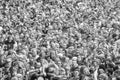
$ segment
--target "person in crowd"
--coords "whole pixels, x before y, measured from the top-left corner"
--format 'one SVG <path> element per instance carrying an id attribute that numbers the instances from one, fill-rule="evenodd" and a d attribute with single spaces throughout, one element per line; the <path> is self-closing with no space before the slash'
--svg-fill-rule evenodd
<path id="1" fill-rule="evenodd" d="M 120 13 L 119 9 L 120 1 L 118 0 L 0 0 L 0 80 L 120 80 L 120 40 Z"/>

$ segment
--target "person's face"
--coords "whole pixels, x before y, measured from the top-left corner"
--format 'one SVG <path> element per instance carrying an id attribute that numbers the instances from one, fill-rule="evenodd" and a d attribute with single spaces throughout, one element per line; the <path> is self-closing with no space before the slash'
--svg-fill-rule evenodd
<path id="1" fill-rule="evenodd" d="M 54 49 L 58 49 L 59 48 L 59 44 L 57 43 L 52 42 L 52 46 Z"/>
<path id="2" fill-rule="evenodd" d="M 13 73 L 13 75 L 14 77 L 17 73 L 15 70 Z"/>
<path id="3" fill-rule="evenodd" d="M 23 72 L 22 68 L 21 70 L 20 68 L 19 73 L 21 73 L 22 75 Z"/>
<path id="4" fill-rule="evenodd" d="M 38 55 L 36 53 L 32 52 L 32 57 L 36 57 Z"/>
<path id="5" fill-rule="evenodd" d="M 77 71 L 75 71 L 74 74 L 76 77 L 79 76 L 79 72 Z"/>
<path id="6" fill-rule="evenodd" d="M 94 62 L 94 66 L 97 66 L 99 64 L 96 62 Z"/>
<path id="7" fill-rule="evenodd" d="M 35 68 L 39 69 L 41 66 L 41 64 L 35 66 L 37 67 Z"/>
<path id="8" fill-rule="evenodd" d="M 51 60 L 49 56 L 47 59 L 49 62 Z"/>
<path id="9" fill-rule="evenodd" d="M 69 48 L 69 52 L 72 52 L 74 49 L 74 47 L 72 46 L 70 47 Z"/>
<path id="10" fill-rule="evenodd" d="M 67 39 L 64 39 L 63 41 L 62 39 L 60 43 L 63 48 L 66 48 L 67 47 L 67 43 L 68 43 Z"/>
<path id="11" fill-rule="evenodd" d="M 109 63 L 109 61 L 106 61 L 106 63 Z"/>
<path id="12" fill-rule="evenodd" d="M 56 55 L 54 51 L 51 53 L 51 57 L 54 58 Z"/>
<path id="13" fill-rule="evenodd" d="M 87 50 L 85 50 L 84 53 L 87 54 Z"/>
<path id="14" fill-rule="evenodd" d="M 22 76 L 18 76 L 18 80 L 21 80 L 22 78 Z"/>
<path id="15" fill-rule="evenodd" d="M 63 43 L 61 43 L 62 47 L 65 48 L 67 47 L 67 45 Z"/>
<path id="16" fill-rule="evenodd" d="M 78 61 L 81 61 L 82 57 L 81 59 L 81 56 L 78 56 Z"/>
<path id="17" fill-rule="evenodd" d="M 70 41 L 72 43 L 74 43 L 75 39 L 73 38 L 71 38 Z"/>
<path id="18" fill-rule="evenodd" d="M 61 62 L 58 62 L 58 66 L 61 67 L 62 66 Z"/>
<path id="19" fill-rule="evenodd" d="M 74 66 L 77 65 L 77 61 L 76 60 L 72 60 L 72 63 Z"/>
<path id="20" fill-rule="evenodd" d="M 69 58 L 66 57 L 65 62 L 69 62 Z"/>

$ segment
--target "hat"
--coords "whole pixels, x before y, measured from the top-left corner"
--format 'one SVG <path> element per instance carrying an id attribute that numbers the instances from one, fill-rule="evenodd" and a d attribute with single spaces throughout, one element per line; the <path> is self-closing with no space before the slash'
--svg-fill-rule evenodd
<path id="1" fill-rule="evenodd" d="M 24 76 L 22 74 L 18 74 L 16 75 L 18 78 L 22 78 Z"/>
<path id="2" fill-rule="evenodd" d="M 13 59 L 10 58 L 6 59 L 6 62 L 12 62 L 12 60 Z"/>
<path id="3" fill-rule="evenodd" d="M 77 60 L 77 57 L 73 57 L 72 60 L 75 61 Z"/>
<path id="4" fill-rule="evenodd" d="M 38 80 L 44 80 L 43 77 L 39 77 Z"/>
<path id="5" fill-rule="evenodd" d="M 59 57 L 63 57 L 63 55 L 64 54 L 61 53 L 57 54 Z"/>

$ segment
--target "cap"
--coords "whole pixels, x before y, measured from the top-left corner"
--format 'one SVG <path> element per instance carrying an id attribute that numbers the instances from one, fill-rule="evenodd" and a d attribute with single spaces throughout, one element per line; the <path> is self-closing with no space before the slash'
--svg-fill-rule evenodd
<path id="1" fill-rule="evenodd" d="M 73 57 L 72 60 L 75 61 L 77 60 L 77 57 Z"/>
<path id="2" fill-rule="evenodd" d="M 41 77 L 39 77 L 38 80 L 45 80 Z"/>
<path id="3" fill-rule="evenodd" d="M 16 75 L 18 78 L 22 78 L 24 76 L 22 74 L 18 74 Z"/>
<path id="4" fill-rule="evenodd" d="M 12 62 L 12 60 L 13 59 L 10 58 L 6 59 L 6 62 Z"/>

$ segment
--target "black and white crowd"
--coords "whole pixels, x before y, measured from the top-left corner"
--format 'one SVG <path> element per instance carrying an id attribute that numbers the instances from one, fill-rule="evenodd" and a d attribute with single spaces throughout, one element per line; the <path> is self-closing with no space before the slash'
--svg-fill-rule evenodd
<path id="1" fill-rule="evenodd" d="M 0 80 L 120 80 L 120 0 L 0 0 Z"/>

